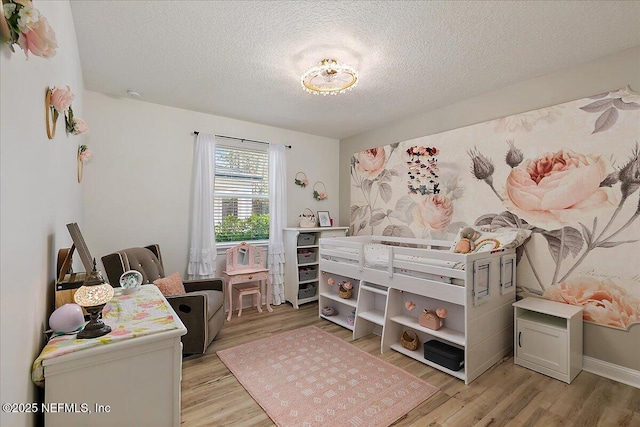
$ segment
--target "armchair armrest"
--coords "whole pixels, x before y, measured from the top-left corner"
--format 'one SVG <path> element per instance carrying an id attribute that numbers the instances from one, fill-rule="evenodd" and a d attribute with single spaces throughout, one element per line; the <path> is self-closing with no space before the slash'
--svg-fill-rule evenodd
<path id="1" fill-rule="evenodd" d="M 207 299 L 206 295 L 200 294 L 187 295 L 168 296 L 167 300 L 187 329 L 187 334 L 182 337 L 183 349 L 184 353 L 204 353 L 207 344 Z"/>
<path id="2" fill-rule="evenodd" d="M 222 292 L 224 291 L 224 281 L 220 278 L 214 278 L 210 279 L 188 280 L 183 281 L 184 286 L 187 293 L 196 291 L 209 290 L 216 290 Z"/>

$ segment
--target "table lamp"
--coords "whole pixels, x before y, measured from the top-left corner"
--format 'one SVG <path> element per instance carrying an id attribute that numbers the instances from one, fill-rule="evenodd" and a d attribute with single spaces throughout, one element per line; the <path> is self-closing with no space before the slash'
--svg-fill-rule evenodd
<path id="1" fill-rule="evenodd" d="M 105 324 L 100 318 L 100 314 L 106 303 L 110 301 L 114 294 L 112 286 L 107 282 L 96 268 L 96 262 L 94 257 L 93 262 L 93 269 L 86 278 L 82 286 L 76 292 L 74 296 L 74 302 L 86 310 L 90 317 L 89 321 L 77 335 L 77 339 L 95 338 L 102 336 L 111 332 L 111 327 Z"/>

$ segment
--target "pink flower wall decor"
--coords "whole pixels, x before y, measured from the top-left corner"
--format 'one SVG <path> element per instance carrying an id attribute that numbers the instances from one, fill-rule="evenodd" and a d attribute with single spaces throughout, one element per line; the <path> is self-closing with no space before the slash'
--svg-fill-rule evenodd
<path id="1" fill-rule="evenodd" d="M 366 150 L 357 154 L 358 163 L 357 164 L 358 171 L 368 178 L 375 178 L 383 169 L 386 163 L 385 150 L 382 146 L 379 148 L 374 148 Z"/>
<path id="2" fill-rule="evenodd" d="M 49 24 L 46 18 L 40 15 L 38 9 L 34 8 L 30 0 L 5 0 L 3 6 L 3 14 L 4 20 L 0 26 L 3 42 L 7 41 L 12 52 L 14 50 L 13 45 L 16 44 L 25 52 L 25 56 L 29 59 L 29 53 L 44 58 L 49 58 L 55 55 L 57 47 L 57 42 L 55 33 Z"/>
<path id="3" fill-rule="evenodd" d="M 453 205 L 447 197 L 439 194 L 431 194 L 427 196 L 419 198 L 416 204 L 415 211 L 415 216 L 418 222 L 424 227 L 428 227 L 438 231 L 445 230 L 450 223 L 453 215 Z"/>
<path id="4" fill-rule="evenodd" d="M 93 153 L 88 149 L 87 145 L 83 144 L 78 147 L 77 162 L 77 175 L 78 183 L 81 183 L 83 176 L 83 169 L 84 163 L 87 163 L 91 161 L 93 157 Z"/>
<path id="5" fill-rule="evenodd" d="M 564 103 L 464 127 L 365 150 L 354 154 L 351 159 L 350 225 L 348 235 L 374 235 L 452 241 L 460 229 L 471 226 L 497 232 L 504 227 L 529 233 L 526 243 L 517 249 L 517 294 L 521 297 L 541 297 L 583 306 L 584 319 L 606 327 L 627 330 L 640 322 L 640 277 L 637 260 L 640 242 L 640 95 L 628 87 Z"/>
<path id="6" fill-rule="evenodd" d="M 88 132 L 88 124 L 82 119 L 74 116 L 73 110 L 71 104 L 75 96 L 69 87 L 59 87 L 47 88 L 45 95 L 46 131 L 49 139 L 53 139 L 55 136 L 57 121 L 60 114 L 63 114 L 65 118 L 65 127 L 67 134 L 78 135 Z"/>
<path id="7" fill-rule="evenodd" d="M 65 117 L 65 121 L 67 134 L 78 135 L 88 132 L 88 125 L 83 119 L 74 117 L 73 108 L 69 105 L 68 111 Z"/>
<path id="8" fill-rule="evenodd" d="M 50 105 L 59 113 L 66 113 L 71 105 L 71 103 L 75 96 L 71 91 L 69 87 L 55 87 L 49 90 L 51 91 L 50 98 Z"/>

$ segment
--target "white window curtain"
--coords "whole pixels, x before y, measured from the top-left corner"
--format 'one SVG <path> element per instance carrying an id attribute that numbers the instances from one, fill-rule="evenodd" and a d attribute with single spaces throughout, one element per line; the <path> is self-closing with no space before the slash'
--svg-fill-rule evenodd
<path id="1" fill-rule="evenodd" d="M 202 279 L 215 277 L 216 271 L 215 261 L 216 257 L 213 203 L 215 171 L 215 135 L 199 133 L 196 139 L 193 174 L 193 186 L 191 216 L 190 245 L 188 269 L 188 279 Z"/>
<path id="2" fill-rule="evenodd" d="M 269 241 L 267 263 L 273 288 L 272 303 L 275 305 L 279 305 L 285 302 L 284 283 L 284 254 L 283 229 L 286 225 L 287 216 L 286 163 L 285 146 L 278 144 L 269 144 L 269 218 L 270 222 L 269 229 Z"/>

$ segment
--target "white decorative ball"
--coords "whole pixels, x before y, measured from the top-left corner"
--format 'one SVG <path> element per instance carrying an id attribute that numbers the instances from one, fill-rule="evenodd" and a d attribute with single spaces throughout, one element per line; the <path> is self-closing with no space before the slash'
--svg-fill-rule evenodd
<path id="1" fill-rule="evenodd" d="M 82 308 L 77 304 L 64 304 L 64 305 L 55 310 L 51 315 L 49 319 L 49 327 L 55 332 L 68 333 L 73 332 L 80 328 L 85 322 Z"/>

